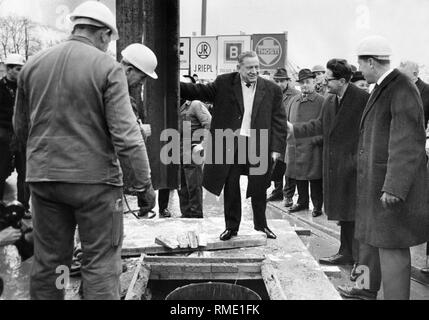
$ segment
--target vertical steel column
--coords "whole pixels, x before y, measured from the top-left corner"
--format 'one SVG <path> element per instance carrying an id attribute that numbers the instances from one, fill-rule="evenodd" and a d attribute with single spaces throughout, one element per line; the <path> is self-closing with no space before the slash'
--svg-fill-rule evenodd
<path id="1" fill-rule="evenodd" d="M 158 80 L 147 80 L 144 90 L 144 103 L 146 114 L 145 123 L 152 125 L 152 135 L 147 142 L 148 153 L 151 165 L 152 175 L 152 181 L 155 189 L 177 189 L 179 184 L 179 165 L 164 165 L 159 158 L 162 147 L 167 143 L 159 141 L 161 133 L 164 129 L 171 128 L 178 129 L 179 85 L 179 43 L 180 39 L 179 24 L 179 0 L 131 0 L 123 1 L 117 0 L 117 12 L 118 26 L 121 39 L 118 43 L 118 53 L 127 45 L 133 42 L 141 42 L 151 48 L 155 53 L 158 59 L 158 67 L 156 71 L 159 76 Z"/>

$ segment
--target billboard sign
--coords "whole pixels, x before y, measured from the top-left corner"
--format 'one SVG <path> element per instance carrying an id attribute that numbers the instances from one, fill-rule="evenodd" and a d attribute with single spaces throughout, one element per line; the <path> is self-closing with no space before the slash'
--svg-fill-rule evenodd
<path id="1" fill-rule="evenodd" d="M 191 67 L 190 74 L 197 74 L 201 79 L 212 80 L 216 79 L 217 73 L 217 37 L 195 37 L 191 39 Z"/>
<path id="2" fill-rule="evenodd" d="M 251 36 L 242 35 L 238 36 L 218 36 L 218 74 L 222 74 L 234 72 L 237 70 L 237 60 L 240 54 L 245 51 L 249 51 L 251 48 Z"/>
<path id="3" fill-rule="evenodd" d="M 180 69 L 183 70 L 188 70 L 189 72 L 190 66 L 190 47 L 191 39 L 188 37 L 183 37 L 181 38 L 180 39 L 180 49 L 179 47 L 180 53 Z"/>
<path id="4" fill-rule="evenodd" d="M 258 55 L 260 59 L 261 65 L 261 70 L 274 70 L 281 67 L 285 67 L 286 63 L 287 41 L 287 35 L 284 33 L 280 34 L 257 34 L 252 36 L 253 44 L 253 49 Z"/>

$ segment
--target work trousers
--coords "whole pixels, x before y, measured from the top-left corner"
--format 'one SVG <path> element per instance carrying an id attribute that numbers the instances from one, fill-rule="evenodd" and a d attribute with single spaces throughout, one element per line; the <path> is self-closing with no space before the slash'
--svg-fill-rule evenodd
<path id="1" fill-rule="evenodd" d="M 13 165 L 15 166 L 17 173 L 17 195 L 18 201 L 22 203 L 26 210 L 29 210 L 29 203 L 30 193 L 28 184 L 25 182 L 26 176 L 26 156 L 24 150 L 13 150 L 11 147 L 11 140 L 4 137 L 0 137 L 0 200 L 2 200 L 4 196 L 4 192 L 6 181 L 8 177 L 13 169 Z"/>
<path id="2" fill-rule="evenodd" d="M 33 212 L 34 240 L 34 260 L 32 268 L 30 283 L 30 292 L 32 300 L 63 300 L 65 290 L 61 277 L 64 269 L 70 270 L 74 245 L 74 235 L 77 224 L 82 248 L 82 269 L 83 295 L 85 300 L 118 300 L 120 288 L 119 277 L 122 271 L 121 252 L 123 233 L 123 195 L 122 188 L 108 185 L 95 185 L 56 183 L 30 183 Z"/>
<path id="3" fill-rule="evenodd" d="M 170 189 L 160 189 L 158 192 L 158 202 L 159 212 L 161 212 L 168 208 L 170 193 Z"/>
<path id="4" fill-rule="evenodd" d="M 203 218 L 203 187 L 202 189 L 203 174 L 202 165 L 190 164 L 192 165 L 181 165 L 181 187 L 178 192 L 180 201 L 180 207 L 182 216 L 188 218 Z"/>
<path id="5" fill-rule="evenodd" d="M 283 188 L 283 180 L 277 181 L 275 181 L 274 185 L 275 187 L 271 194 L 278 195 L 283 195 L 284 198 L 288 199 L 292 199 L 294 196 L 296 189 L 296 180 L 288 177 L 284 175 L 284 179 L 285 183 Z"/>
<path id="6" fill-rule="evenodd" d="M 369 290 L 375 292 L 379 292 L 382 282 L 383 286 L 384 300 L 409 300 L 410 296 L 411 272 L 411 257 L 409 248 L 401 249 L 390 249 L 378 248 L 365 244 L 361 243 L 359 253 L 359 264 L 362 265 L 367 266 L 369 270 L 369 280 L 370 278 Z"/>
<path id="7" fill-rule="evenodd" d="M 321 210 L 323 205 L 323 182 L 322 178 L 317 180 L 309 180 L 311 181 L 303 180 L 296 180 L 297 187 L 298 191 L 298 195 L 299 195 L 297 203 L 302 206 L 307 207 L 309 206 L 309 186 L 310 184 L 311 195 L 311 199 L 315 210 Z"/>
<path id="8" fill-rule="evenodd" d="M 340 248 L 338 253 L 342 255 L 347 256 L 353 258 L 353 261 L 358 262 L 359 256 L 359 242 L 354 238 L 355 228 L 355 224 L 352 220 L 351 222 L 347 221 L 340 221 L 340 239 L 341 243 Z"/>
<path id="9" fill-rule="evenodd" d="M 240 225 L 242 212 L 241 199 L 240 178 L 243 173 L 248 171 L 248 165 L 243 165 L 236 164 L 232 165 L 224 187 L 224 211 L 225 215 L 226 229 L 238 231 Z M 261 191 L 257 195 L 253 195 L 251 198 L 253 213 L 254 228 L 259 230 L 267 227 L 266 212 L 266 189 L 261 185 Z"/>

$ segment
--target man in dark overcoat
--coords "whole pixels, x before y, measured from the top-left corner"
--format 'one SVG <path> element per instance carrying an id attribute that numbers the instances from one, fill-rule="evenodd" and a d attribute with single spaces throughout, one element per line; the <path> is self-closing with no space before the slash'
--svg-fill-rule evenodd
<path id="1" fill-rule="evenodd" d="M 204 171 L 203 186 L 210 192 L 219 196 L 224 189 L 224 211 L 226 223 L 226 229 L 220 236 L 220 240 L 227 240 L 236 235 L 239 229 L 241 218 L 240 176 L 248 173 L 248 182 L 247 197 L 251 197 L 255 229 L 264 232 L 268 238 L 276 238 L 275 234 L 268 228 L 265 214 L 266 208 L 266 192 L 270 185 L 270 169 L 272 161 L 276 160 L 285 152 L 287 135 L 285 113 L 282 103 L 282 93 L 280 88 L 274 83 L 259 77 L 259 58 L 255 52 L 244 52 L 239 56 L 238 72 L 221 75 L 212 83 L 206 85 L 198 84 L 181 83 L 181 97 L 188 100 L 197 100 L 213 102 L 213 115 L 211 127 L 211 148 L 208 146 Z M 227 143 L 231 138 L 231 132 L 235 132 L 233 145 Z M 260 157 L 259 164 L 252 160 L 256 155 Z M 218 161 L 220 151 L 224 157 Z M 246 152 L 242 152 L 244 145 Z M 222 137 L 222 132 L 227 138 Z"/>
<path id="2" fill-rule="evenodd" d="M 290 131 L 296 139 L 323 134 L 323 194 L 325 211 L 329 220 L 339 221 L 341 228 L 341 244 L 338 253 L 330 257 L 321 259 L 319 263 L 335 265 L 349 264 L 358 261 L 358 245 L 354 240 L 354 227 L 356 204 L 357 149 L 359 137 L 359 128 L 361 116 L 368 100 L 369 94 L 350 83 L 352 75 L 352 69 L 345 59 L 332 59 L 327 64 L 327 77 L 329 94 L 323 103 L 322 116 L 318 119 L 305 123 L 293 125 L 289 122 Z"/>
<path id="3" fill-rule="evenodd" d="M 396 69 L 391 69 L 390 64 L 391 49 L 386 39 L 378 36 L 371 36 L 362 41 L 358 48 L 358 57 L 359 67 L 369 84 L 376 84 L 361 118 L 358 152 L 357 181 L 356 238 L 361 244 L 361 256 L 363 246 L 372 258 L 367 261 L 369 269 L 370 283 L 363 288 L 339 289 L 344 296 L 358 297 L 365 290 L 368 297 L 372 294 L 376 296 L 382 278 L 384 298 L 398 300 L 410 298 L 410 286 L 411 266 L 410 247 L 429 241 L 429 219 L 427 201 L 427 181 L 424 118 L 422 102 L 416 87 L 410 80 Z"/>

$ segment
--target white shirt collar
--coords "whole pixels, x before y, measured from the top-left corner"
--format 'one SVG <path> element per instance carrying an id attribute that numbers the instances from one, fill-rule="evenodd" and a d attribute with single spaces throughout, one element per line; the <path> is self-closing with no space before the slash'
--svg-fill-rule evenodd
<path id="1" fill-rule="evenodd" d="M 391 69 L 389 70 L 381 76 L 377 82 L 377 86 L 378 85 L 380 86 L 381 84 L 388 75 L 394 71 L 394 69 Z"/>

